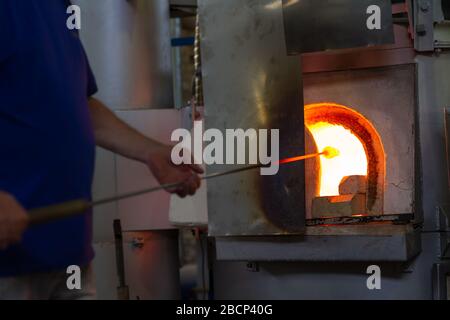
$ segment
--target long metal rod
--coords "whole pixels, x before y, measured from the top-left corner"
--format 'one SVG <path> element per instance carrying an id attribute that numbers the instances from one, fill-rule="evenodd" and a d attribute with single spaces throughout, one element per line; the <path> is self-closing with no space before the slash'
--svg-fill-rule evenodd
<path id="1" fill-rule="evenodd" d="M 114 196 L 92 201 L 88 201 L 85 199 L 80 199 L 59 204 L 31 210 L 29 212 L 31 225 L 46 223 L 58 219 L 60 219 L 84 213 L 89 209 L 97 206 L 146 194 L 162 190 L 172 189 L 181 186 L 184 182 L 173 183 L 165 184 L 149 188 L 134 192 L 125 193 L 120 195 Z M 210 174 L 201 177 L 202 180 L 205 180 L 218 177 L 263 167 L 264 165 L 259 164 L 236 169 L 228 171 Z"/>
<path id="2" fill-rule="evenodd" d="M 101 199 L 91 202 L 91 206 L 96 206 L 106 204 L 112 202 L 129 198 L 162 190 L 172 189 L 181 186 L 184 182 L 180 182 L 174 183 L 165 184 L 146 189 L 141 190 L 139 191 L 126 193 L 116 196 L 109 197 Z M 222 176 L 233 174 L 240 172 L 246 171 L 259 168 L 264 167 L 264 165 L 258 164 L 256 165 L 248 166 L 223 172 L 215 173 L 208 175 L 202 176 L 200 180 L 206 180 Z"/>
<path id="3" fill-rule="evenodd" d="M 51 221 L 81 214 L 85 212 L 89 209 L 97 206 L 146 194 L 162 190 L 172 189 L 181 186 L 184 182 L 179 182 L 177 183 L 173 183 L 165 184 L 134 192 L 125 193 L 120 195 L 114 196 L 92 201 L 88 201 L 84 199 L 75 200 L 64 203 L 41 208 L 35 209 L 29 211 L 30 217 L 30 224 L 32 225 L 46 223 Z M 260 168 L 268 166 L 261 164 L 254 165 L 248 166 L 227 171 L 209 174 L 201 177 L 201 180 L 206 180 Z M 323 152 L 280 160 L 278 164 L 285 164 L 304 160 L 326 154 L 327 150 Z"/>

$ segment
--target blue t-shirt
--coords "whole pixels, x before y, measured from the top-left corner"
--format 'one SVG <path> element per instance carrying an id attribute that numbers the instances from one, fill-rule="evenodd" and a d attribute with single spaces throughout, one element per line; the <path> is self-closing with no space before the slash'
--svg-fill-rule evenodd
<path id="1" fill-rule="evenodd" d="M 0 0 L 0 189 L 13 194 L 26 209 L 35 208 L 79 198 L 89 199 L 93 175 L 95 148 L 93 132 L 88 106 L 88 97 L 96 93 L 97 87 L 77 32 L 69 30 L 66 25 L 68 0 Z M 80 216 L 29 228 L 24 235 L 22 243 L 0 252 L 0 276 L 10 276 L 28 273 L 57 270 L 73 264 L 81 265 L 89 263 L 94 256 L 91 244 L 92 232 L 92 221 L 91 212 Z"/>

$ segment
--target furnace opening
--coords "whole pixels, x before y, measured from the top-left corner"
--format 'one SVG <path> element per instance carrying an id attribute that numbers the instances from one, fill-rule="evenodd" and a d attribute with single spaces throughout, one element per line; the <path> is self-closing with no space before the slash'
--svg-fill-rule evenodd
<path id="1" fill-rule="evenodd" d="M 330 159 L 325 157 L 320 157 L 320 184 L 319 196 L 330 196 L 339 195 L 339 186 L 343 178 L 347 176 L 352 176 L 356 175 L 367 176 L 367 168 L 368 162 L 365 150 L 362 143 L 355 134 L 341 125 L 332 124 L 327 122 L 318 122 L 308 127 L 319 150 L 321 150 L 328 146 L 332 146 L 340 151 L 339 156 Z"/>
<path id="2" fill-rule="evenodd" d="M 383 201 L 385 166 L 385 155 L 381 140 L 375 128 L 368 119 L 351 108 L 333 103 L 319 103 L 305 106 L 305 124 L 309 132 L 308 136 L 312 138 L 314 147 L 320 150 L 327 146 L 332 146 L 340 151 L 340 156 L 331 159 L 321 158 L 315 166 L 315 175 L 308 174 L 306 175 L 318 181 L 308 184 L 314 188 L 312 196 L 319 211 L 327 216 L 354 215 L 383 215 Z M 340 202 L 339 206 L 333 205 Z"/>

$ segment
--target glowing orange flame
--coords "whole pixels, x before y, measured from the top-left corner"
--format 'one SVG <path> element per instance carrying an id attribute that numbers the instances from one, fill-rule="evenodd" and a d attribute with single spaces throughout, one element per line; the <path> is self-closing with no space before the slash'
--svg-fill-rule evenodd
<path id="1" fill-rule="evenodd" d="M 367 170 L 368 162 L 365 150 L 360 140 L 349 130 L 340 125 L 336 125 L 324 122 L 318 122 L 307 127 L 315 139 L 318 150 L 324 150 L 325 153 L 323 157 L 320 157 L 321 169 L 320 192 L 320 196 L 328 196 L 339 195 L 339 185 L 343 177 L 353 175 L 367 175 Z"/>

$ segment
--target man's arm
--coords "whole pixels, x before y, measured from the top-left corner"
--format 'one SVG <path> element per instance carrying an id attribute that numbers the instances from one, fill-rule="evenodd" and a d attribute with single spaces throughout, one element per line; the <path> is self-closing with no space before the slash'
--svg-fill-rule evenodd
<path id="1" fill-rule="evenodd" d="M 10 194 L 0 191 L 0 250 L 4 250 L 9 246 L 16 243 L 20 242 L 22 235 L 26 228 L 28 224 L 28 216 L 26 212 L 16 200 Z"/>
<path id="2" fill-rule="evenodd" d="M 161 184 L 180 182 L 184 182 L 183 185 L 175 190 L 167 190 L 178 194 L 181 197 L 194 194 L 200 185 L 200 179 L 198 175 L 204 171 L 198 165 L 185 165 L 175 166 L 171 160 L 171 147 L 160 143 L 145 136 L 122 121 L 101 102 L 94 98 L 90 98 L 89 103 L 90 111 L 93 123 L 96 141 L 97 145 L 128 158 L 139 161 L 147 165 L 159 182 Z"/>

